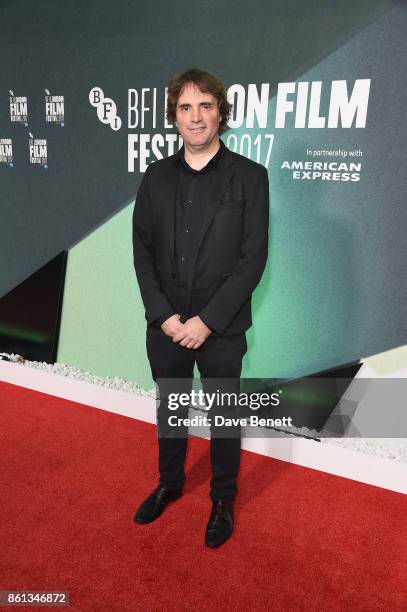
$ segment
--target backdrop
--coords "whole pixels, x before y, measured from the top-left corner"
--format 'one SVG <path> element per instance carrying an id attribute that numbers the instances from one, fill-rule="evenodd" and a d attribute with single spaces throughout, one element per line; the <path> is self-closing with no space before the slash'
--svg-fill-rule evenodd
<path id="1" fill-rule="evenodd" d="M 401 162 L 407 133 L 405 117 L 406 100 L 407 16 L 405 3 L 392 1 L 256 1 L 190 2 L 69 1 L 40 0 L 34 3 L 17 0 L 0 4 L 0 17 L 5 29 L 1 38 L 0 156 L 1 206 L 0 247 L 0 296 L 6 293 L 65 248 L 69 252 L 58 360 L 106 376 L 120 376 L 151 386 L 151 378 L 145 354 L 145 318 L 131 261 L 131 216 L 135 195 L 146 165 L 177 150 L 180 143 L 174 128 L 165 124 L 165 87 L 173 73 L 195 65 L 211 70 L 223 78 L 235 111 L 223 139 L 228 147 L 264 164 L 270 173 L 270 258 L 253 303 L 254 325 L 248 333 L 249 348 L 242 375 L 257 377 L 301 375 L 329 368 L 407 343 L 406 238 L 406 174 Z M 26 307 L 47 308 L 44 303 Z"/>

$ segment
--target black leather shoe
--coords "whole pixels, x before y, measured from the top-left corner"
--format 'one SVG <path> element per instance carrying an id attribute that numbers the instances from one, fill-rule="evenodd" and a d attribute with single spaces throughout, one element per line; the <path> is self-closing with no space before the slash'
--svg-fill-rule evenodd
<path id="1" fill-rule="evenodd" d="M 215 548 L 223 544 L 233 531 L 233 501 L 220 500 L 213 503 L 211 514 L 206 528 L 205 541 L 206 545 L 212 548 Z"/>
<path id="2" fill-rule="evenodd" d="M 134 521 L 138 523 L 145 524 L 149 523 L 157 519 L 161 514 L 168 503 L 177 499 L 183 494 L 183 488 L 175 489 L 169 489 L 164 485 L 158 485 L 151 495 L 142 502 L 134 517 Z"/>

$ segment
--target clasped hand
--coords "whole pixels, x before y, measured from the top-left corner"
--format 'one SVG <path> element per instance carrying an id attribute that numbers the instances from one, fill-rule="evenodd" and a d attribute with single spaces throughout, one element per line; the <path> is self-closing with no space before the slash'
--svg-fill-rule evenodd
<path id="1" fill-rule="evenodd" d="M 161 326 L 162 331 L 168 336 L 172 338 L 173 342 L 177 342 L 181 345 L 189 349 L 195 349 L 195 350 L 201 346 L 212 332 L 212 330 L 206 326 L 199 316 L 195 316 L 189 319 L 184 323 L 180 322 L 180 314 L 175 314 L 168 318 Z"/>

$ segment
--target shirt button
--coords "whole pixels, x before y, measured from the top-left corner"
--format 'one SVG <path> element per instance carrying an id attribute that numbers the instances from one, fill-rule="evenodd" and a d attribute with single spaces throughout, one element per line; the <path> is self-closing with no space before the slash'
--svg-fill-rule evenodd
<path id="1" fill-rule="evenodd" d="M 185 261 L 185 257 L 181 257 L 181 262 L 184 262 Z"/>
<path id="2" fill-rule="evenodd" d="M 186 231 L 187 234 L 189 231 L 189 229 L 184 230 Z"/>
<path id="3" fill-rule="evenodd" d="M 192 201 L 190 200 L 188 201 L 187 202 L 188 205 L 192 205 Z"/>

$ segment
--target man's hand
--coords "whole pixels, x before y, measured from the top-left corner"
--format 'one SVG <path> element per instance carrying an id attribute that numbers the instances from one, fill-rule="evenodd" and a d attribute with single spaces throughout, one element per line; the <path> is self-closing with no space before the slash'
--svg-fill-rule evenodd
<path id="1" fill-rule="evenodd" d="M 180 332 L 184 328 L 184 324 L 180 320 L 180 314 L 174 314 L 165 321 L 161 326 L 162 331 L 169 337 L 173 337 L 175 334 Z"/>
<path id="2" fill-rule="evenodd" d="M 194 316 L 181 325 L 181 329 L 173 335 L 173 342 L 179 342 L 181 346 L 191 349 L 196 349 L 200 347 L 212 332 L 212 330 L 206 326 L 199 316 Z"/>

